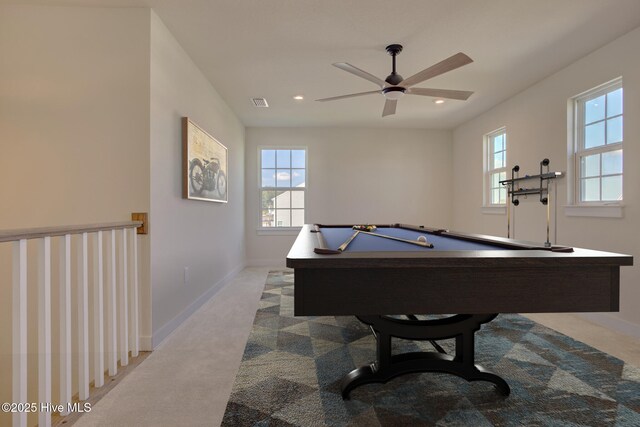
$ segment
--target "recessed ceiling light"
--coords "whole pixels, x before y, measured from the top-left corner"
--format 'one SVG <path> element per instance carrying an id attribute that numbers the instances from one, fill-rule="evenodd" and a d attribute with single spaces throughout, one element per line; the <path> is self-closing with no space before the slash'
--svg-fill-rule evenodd
<path id="1" fill-rule="evenodd" d="M 293 99 L 296 100 L 302 100 L 305 98 L 301 95 L 296 95 L 298 96 L 294 96 Z"/>
<path id="2" fill-rule="evenodd" d="M 444 99 L 437 99 L 433 101 L 435 102 L 433 103 L 438 104 L 443 104 L 445 102 Z"/>

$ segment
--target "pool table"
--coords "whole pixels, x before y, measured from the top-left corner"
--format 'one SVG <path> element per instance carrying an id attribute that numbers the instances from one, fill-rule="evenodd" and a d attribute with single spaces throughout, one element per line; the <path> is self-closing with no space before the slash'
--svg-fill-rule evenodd
<path id="1" fill-rule="evenodd" d="M 449 372 L 471 381 L 480 380 L 493 382 L 502 395 L 509 395 L 509 386 L 503 379 L 474 363 L 474 333 L 500 313 L 580 312 L 607 312 L 619 310 L 619 267 L 633 264 L 632 256 L 585 249 L 540 244 L 497 237 L 400 224 L 378 225 L 374 232 L 394 239 L 354 232 L 351 225 L 313 225 L 304 225 L 287 257 L 287 266 L 294 270 L 294 313 L 298 316 L 354 315 L 371 328 L 377 340 L 377 359 L 372 364 L 354 370 L 345 377 L 342 387 L 343 397 L 348 398 L 351 390 L 363 384 L 374 382 L 383 383 L 399 375 L 414 372 Z M 431 341 L 437 351 L 391 355 L 391 337 Z M 456 355 L 445 355 L 437 340 L 456 338 Z M 422 235 L 432 247 L 415 244 Z M 344 250 L 338 248 L 353 237 Z M 443 316 L 424 318 L 426 314 Z"/>

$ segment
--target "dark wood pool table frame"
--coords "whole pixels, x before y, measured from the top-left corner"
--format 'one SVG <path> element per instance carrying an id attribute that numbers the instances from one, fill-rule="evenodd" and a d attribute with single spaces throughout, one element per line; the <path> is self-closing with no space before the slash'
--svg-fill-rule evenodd
<path id="1" fill-rule="evenodd" d="M 354 315 L 372 328 L 377 340 L 377 359 L 372 364 L 352 371 L 343 382 L 343 397 L 348 398 L 351 390 L 360 385 L 372 382 L 385 382 L 399 375 L 411 372 L 449 372 L 471 381 L 482 380 L 493 382 L 503 395 L 509 395 L 509 387 L 503 379 L 474 364 L 474 333 L 500 313 L 585 312 L 607 312 L 619 310 L 620 266 L 633 265 L 633 258 L 627 255 L 576 248 L 559 247 L 549 248 L 533 243 L 497 237 L 464 233 L 398 224 L 377 227 L 398 227 L 426 234 L 434 234 L 495 245 L 502 250 L 476 251 L 444 251 L 439 249 L 424 251 L 364 252 L 346 251 L 338 255 L 315 254 L 313 248 L 327 246 L 322 236 L 322 227 L 347 227 L 351 226 L 304 225 L 287 257 L 287 266 L 294 269 L 294 312 L 296 316 Z M 448 338 L 456 338 L 456 355 L 445 355 L 436 343 L 437 352 L 423 352 L 391 355 L 391 337 L 435 341 Z M 438 320 L 420 320 L 413 314 L 446 314 L 464 313 Z"/>

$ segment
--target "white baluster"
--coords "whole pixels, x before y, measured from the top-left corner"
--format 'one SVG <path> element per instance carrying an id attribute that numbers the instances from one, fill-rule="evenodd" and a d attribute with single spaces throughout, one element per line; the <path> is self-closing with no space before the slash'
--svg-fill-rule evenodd
<path id="1" fill-rule="evenodd" d="M 123 227 L 119 244 L 119 253 L 120 257 L 119 270 L 119 291 L 120 337 L 120 362 L 121 366 L 128 366 L 128 270 L 127 266 L 128 262 L 127 251 L 127 229 Z"/>
<path id="2" fill-rule="evenodd" d="M 130 303 L 130 311 L 132 344 L 131 347 L 132 357 L 137 357 L 139 354 L 139 335 L 138 312 L 138 262 L 137 239 L 137 231 L 134 227 L 129 234 L 131 242 L 132 253 L 130 257 L 132 262 L 132 270 L 131 291 L 132 297 Z"/>
<path id="3" fill-rule="evenodd" d="M 106 330 L 107 336 L 107 358 L 108 372 L 111 377 L 117 374 L 117 327 L 116 304 L 116 235 L 115 230 L 110 230 L 110 236 L 107 254 L 107 270 L 108 274 L 107 291 L 107 305 L 106 322 L 107 326 Z"/>
<path id="4" fill-rule="evenodd" d="M 38 394 L 39 404 L 50 404 L 51 403 L 51 297 L 50 293 L 51 287 L 51 249 L 50 245 L 51 237 L 47 236 L 38 240 Z M 38 425 L 46 427 L 51 425 L 51 411 L 38 411 Z"/>
<path id="5" fill-rule="evenodd" d="M 72 381 L 71 360 L 72 356 L 71 347 L 71 259 L 70 251 L 71 247 L 71 235 L 67 234 L 60 237 L 59 244 L 59 290 L 60 294 L 59 303 L 60 331 L 60 403 L 65 406 L 60 415 L 68 415 L 67 406 L 72 400 Z"/>
<path id="6" fill-rule="evenodd" d="M 83 233 L 79 236 L 78 249 L 78 294 L 77 298 L 78 308 L 78 349 L 79 359 L 78 363 L 79 383 L 79 388 L 78 395 L 80 400 L 85 400 L 89 398 L 89 360 L 88 321 L 88 248 L 87 243 L 88 237 L 87 233 Z"/>
<path id="7" fill-rule="evenodd" d="M 12 334 L 13 372 L 13 385 L 12 396 L 13 402 L 27 402 L 27 240 L 23 239 L 18 241 L 13 242 L 13 250 L 12 271 L 13 281 L 12 298 L 13 320 Z M 27 427 L 27 412 L 14 412 L 12 418 L 14 427 Z"/>
<path id="8" fill-rule="evenodd" d="M 103 276 L 104 272 L 103 263 L 103 236 L 102 231 L 98 231 L 93 237 L 93 268 L 94 278 L 93 282 L 94 288 L 94 305 L 93 309 L 94 323 L 94 386 L 97 388 L 103 386 L 104 382 L 104 313 L 103 290 Z"/>

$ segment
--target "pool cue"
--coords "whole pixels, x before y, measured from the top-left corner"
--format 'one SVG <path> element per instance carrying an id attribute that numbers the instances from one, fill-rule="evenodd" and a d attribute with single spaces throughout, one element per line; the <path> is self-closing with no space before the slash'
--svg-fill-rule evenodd
<path id="1" fill-rule="evenodd" d="M 510 238 L 510 201 L 511 195 L 509 194 L 513 191 L 512 188 L 512 184 L 508 184 L 510 185 L 507 185 L 507 202 L 506 200 L 507 208 L 507 238 Z"/>
<path id="2" fill-rule="evenodd" d="M 556 244 L 558 239 L 557 238 L 557 208 L 558 204 L 554 205 L 554 244 Z M 557 181 L 554 180 L 553 183 L 554 193 L 554 197 L 557 198 Z"/>
<path id="3" fill-rule="evenodd" d="M 334 255 L 341 254 L 351 242 L 361 231 L 359 230 L 353 233 L 350 237 L 335 250 L 324 247 L 318 247 L 314 248 L 314 253 L 318 254 L 327 255 Z M 326 246 L 326 242 L 321 245 Z"/>
<path id="4" fill-rule="evenodd" d="M 549 186 L 548 181 L 547 184 L 547 209 L 546 230 L 546 238 L 545 247 L 551 247 L 550 238 L 550 207 L 551 201 L 550 194 L 548 186 Z"/>
<path id="5" fill-rule="evenodd" d="M 507 186 L 507 218 L 508 222 L 507 229 L 507 238 L 511 238 L 511 203 L 514 207 L 518 205 L 519 201 L 516 199 L 517 203 L 514 202 L 515 180 L 519 175 L 519 165 L 515 165 L 511 171 L 511 179 Z M 513 229 L 515 237 L 515 210 L 513 220 L 514 224 Z M 511 195 L 509 194 L 511 191 Z"/>
<path id="6" fill-rule="evenodd" d="M 423 247 L 430 248 L 434 248 L 433 244 L 426 242 L 422 242 L 418 241 L 399 238 L 371 232 L 363 231 L 359 231 L 362 233 L 392 240 L 394 240 L 417 245 Z"/>
<path id="7" fill-rule="evenodd" d="M 361 231 L 359 230 L 357 230 L 341 245 L 336 249 L 340 252 L 344 251 L 347 247 L 353 240 Z"/>

